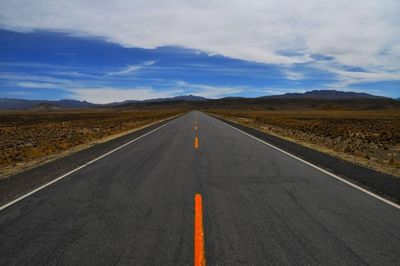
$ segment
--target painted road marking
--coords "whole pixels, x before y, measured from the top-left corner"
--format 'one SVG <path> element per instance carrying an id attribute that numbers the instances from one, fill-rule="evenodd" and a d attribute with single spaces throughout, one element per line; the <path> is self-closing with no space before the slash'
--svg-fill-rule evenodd
<path id="1" fill-rule="evenodd" d="M 194 148 L 197 149 L 198 149 L 199 146 L 198 133 L 197 134 L 198 129 L 197 114 L 194 116 L 196 116 L 195 119 L 195 131 L 196 135 L 195 133 Z"/>
<path id="2" fill-rule="evenodd" d="M 256 137 L 239 129 L 213 117 L 213 118 L 229 127 L 238 131 L 264 144 L 291 157 L 304 163 L 330 176 L 344 183 L 377 199 L 389 205 L 398 209 L 400 209 L 400 205 L 397 204 L 380 196 L 357 185 L 326 170 L 296 156 L 275 146 Z"/>
<path id="3" fill-rule="evenodd" d="M 0 207 L 0 211 L 1 211 L 14 204 L 35 193 L 68 176 L 95 162 L 105 157 L 126 146 L 152 133 L 166 126 L 175 120 L 175 118 L 172 119 L 174 120 L 169 121 L 169 122 L 154 129 L 140 136 L 135 139 L 128 142 L 102 155 L 88 162 L 83 165 L 78 167 L 71 171 L 63 175 L 58 177 L 47 183 L 37 188 L 18 198 Z"/>
<path id="4" fill-rule="evenodd" d="M 204 239 L 203 222 L 202 201 L 202 196 L 199 194 L 195 194 L 195 210 L 194 239 L 194 265 L 197 266 L 205 266 L 206 264 L 204 246 Z"/>

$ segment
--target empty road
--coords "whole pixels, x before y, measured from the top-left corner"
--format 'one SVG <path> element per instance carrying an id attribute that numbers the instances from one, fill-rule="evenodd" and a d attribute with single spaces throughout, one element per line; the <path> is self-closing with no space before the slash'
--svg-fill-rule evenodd
<path id="1" fill-rule="evenodd" d="M 208 265 L 268 265 L 272 264 L 291 265 L 400 265 L 400 210 L 309 165 L 260 142 L 212 117 L 199 112 L 190 112 L 172 121 L 155 131 L 74 172 L 53 184 L 0 211 L 0 265 L 192 265 L 194 260 L 194 199 L 196 193 L 201 194 L 202 200 L 205 259 Z"/>

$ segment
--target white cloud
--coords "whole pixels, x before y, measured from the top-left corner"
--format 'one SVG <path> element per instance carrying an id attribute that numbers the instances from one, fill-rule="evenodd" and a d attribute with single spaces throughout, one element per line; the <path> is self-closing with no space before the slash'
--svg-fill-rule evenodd
<path id="1" fill-rule="evenodd" d="M 146 61 L 139 65 L 134 65 L 128 66 L 124 69 L 123 69 L 119 71 L 106 73 L 109 75 L 126 75 L 144 68 L 147 67 L 154 65 L 157 62 L 153 61 Z"/>
<path id="2" fill-rule="evenodd" d="M 262 96 L 265 95 L 279 95 L 287 93 L 303 93 L 307 91 L 307 89 L 302 89 L 284 88 L 262 88 L 264 89 L 259 89 L 260 91 Z"/>
<path id="3" fill-rule="evenodd" d="M 142 100 L 158 98 L 164 98 L 176 96 L 181 91 L 173 90 L 164 91 L 156 90 L 148 87 L 136 88 L 129 88 L 125 89 L 117 88 L 113 88 L 80 88 L 67 90 L 71 93 L 72 98 L 79 100 L 85 100 L 94 103 L 104 104 L 105 103 L 118 102 L 128 100 Z"/>
<path id="4" fill-rule="evenodd" d="M 260 62 L 286 64 L 310 61 L 310 54 L 321 54 L 333 56 L 340 64 L 364 66 L 379 66 L 399 70 L 400 18 L 400 0 L 319 0 L 252 0 L 244 1 L 236 0 L 222 1 L 218 0 L 188 1 L 173 0 L 169 1 L 159 0 L 150 1 L 130 0 L 111 1 L 105 0 L 88 1 L 70 0 L 2 0 L 0 11 L 0 27 L 22 31 L 28 31 L 34 29 L 43 29 L 64 31 L 76 35 L 101 36 L 108 40 L 125 46 L 134 47 L 152 48 L 169 45 L 178 45 L 213 54 L 218 54 L 235 58 Z M 297 56 L 286 56 L 281 51 L 299 51 Z"/>
<path id="5" fill-rule="evenodd" d="M 16 82 L 16 83 L 12 85 L 19 87 L 29 88 L 50 89 L 54 89 L 59 87 L 59 84 L 55 83 L 39 82 Z"/>

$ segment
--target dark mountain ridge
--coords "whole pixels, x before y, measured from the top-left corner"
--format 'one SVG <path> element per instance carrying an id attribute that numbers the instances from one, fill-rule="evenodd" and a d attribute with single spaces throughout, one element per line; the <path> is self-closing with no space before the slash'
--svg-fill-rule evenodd
<path id="1" fill-rule="evenodd" d="M 288 93 L 281 95 L 263 96 L 258 98 L 267 99 L 307 99 L 305 98 L 312 99 L 318 99 L 333 100 L 356 99 L 387 99 L 387 97 L 373 95 L 366 93 L 353 92 L 349 91 L 326 90 L 314 90 L 301 93 Z"/>
<path id="2" fill-rule="evenodd" d="M 159 102 L 176 101 L 188 101 L 192 102 L 205 101 L 210 100 L 204 97 L 192 95 L 181 95 L 183 96 L 179 96 L 168 98 L 162 98 L 152 99 L 141 101 L 144 102 Z"/>
<path id="3" fill-rule="evenodd" d="M 20 109 L 43 108 L 50 108 L 54 107 L 63 108 L 88 108 L 96 106 L 96 104 L 90 103 L 86 101 L 81 101 L 65 99 L 61 100 L 54 101 L 50 100 L 30 100 L 22 99 L 4 98 L 0 98 L 0 109 Z"/>
<path id="4" fill-rule="evenodd" d="M 250 108 L 253 106 L 262 106 L 270 108 L 296 107 L 297 106 L 313 108 L 320 106 L 330 107 L 335 108 L 335 106 L 350 106 L 353 104 L 357 105 L 361 108 L 380 109 L 385 108 L 398 107 L 399 103 L 398 99 L 395 99 L 363 93 L 331 90 L 314 90 L 303 93 L 288 93 L 280 95 L 263 96 L 255 98 L 235 97 L 228 97 L 217 99 L 209 99 L 204 97 L 192 95 L 185 95 L 168 98 L 151 99 L 142 101 L 134 100 L 128 100 L 121 102 L 117 102 L 106 104 L 96 104 L 84 101 L 72 100 L 65 99 L 56 101 L 46 100 L 30 100 L 20 99 L 0 98 L 0 109 L 36 109 L 34 108 L 49 109 L 78 108 L 106 108 L 110 107 L 117 108 L 142 107 L 151 107 L 162 106 L 168 108 L 168 106 L 182 106 L 186 107 L 190 106 L 202 108 L 213 107 L 233 107 Z"/>

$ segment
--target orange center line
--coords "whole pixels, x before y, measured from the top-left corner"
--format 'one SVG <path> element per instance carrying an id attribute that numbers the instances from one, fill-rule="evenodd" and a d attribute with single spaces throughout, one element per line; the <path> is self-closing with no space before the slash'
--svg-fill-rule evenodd
<path id="1" fill-rule="evenodd" d="M 195 221 L 194 228 L 195 226 L 194 239 L 194 265 L 197 266 L 205 266 L 206 264 L 204 246 L 204 240 L 203 223 L 202 202 L 202 198 L 200 194 L 195 194 Z"/>
<path id="2" fill-rule="evenodd" d="M 195 138 L 194 145 L 195 149 L 198 149 L 199 147 L 199 141 L 197 135 Z"/>

